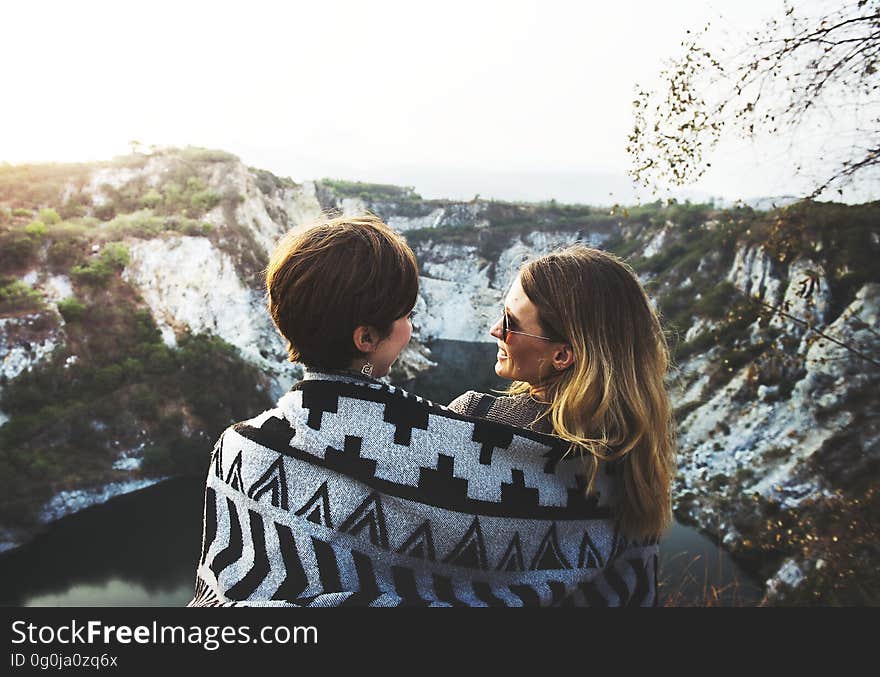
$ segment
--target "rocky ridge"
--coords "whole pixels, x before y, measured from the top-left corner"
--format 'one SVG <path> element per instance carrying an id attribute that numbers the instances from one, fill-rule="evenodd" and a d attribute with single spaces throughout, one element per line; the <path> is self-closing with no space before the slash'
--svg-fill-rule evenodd
<path id="1" fill-rule="evenodd" d="M 194 162 L 199 191 L 226 198 L 209 200 L 198 221 L 211 227 L 203 233 L 171 231 L 125 237 L 130 257 L 120 276 L 137 291 L 170 348 L 182 333 L 210 333 L 236 347 L 241 358 L 265 375 L 273 397 L 287 388 L 298 372 L 284 360 L 284 347 L 269 321 L 256 274 L 275 240 L 289 228 L 316 218 L 324 208 L 353 213 L 369 208 L 407 236 L 420 262 L 421 281 L 413 343 L 402 356 L 392 377 L 400 380 L 433 366 L 427 344 L 436 339 L 484 341 L 498 315 L 504 292 L 522 261 L 578 240 L 609 248 L 633 263 L 671 327 L 679 364 L 669 383 L 679 420 L 679 475 L 674 496 L 677 517 L 699 526 L 736 554 L 743 554 L 757 538 L 754 510 L 794 511 L 852 490 L 859 476 L 875 476 L 880 453 L 876 393 L 879 369 L 830 338 L 874 356 L 878 353 L 880 287 L 858 258 L 841 262 L 826 233 L 801 227 L 811 216 L 794 214 L 800 239 L 793 245 L 781 242 L 771 220 L 763 230 L 754 225 L 764 217 L 748 209 L 718 214 L 685 206 L 608 214 L 551 205 L 511 205 L 476 200 L 464 203 L 421 200 L 409 190 L 325 181 L 296 184 L 228 158 L 221 162 Z M 65 321 L 57 306 L 73 292 L 69 276 L 43 273 L 39 267 L 18 272 L 18 279 L 44 296 L 47 311 L 0 317 L 0 356 L 6 383 L 38 365 L 65 341 Z M 178 157 L 168 153 L 132 167 L 95 169 L 83 183 L 64 186 L 64 196 L 88 196 L 92 212 L 104 208 L 129 187 L 162 192 L 166 173 L 179 174 Z M 800 586 L 817 559 L 798 553 L 776 562 L 767 587 L 780 598 Z M 877 232 L 859 230 L 859 245 L 876 254 Z M 99 497 L 101 489 L 82 487 Z"/>

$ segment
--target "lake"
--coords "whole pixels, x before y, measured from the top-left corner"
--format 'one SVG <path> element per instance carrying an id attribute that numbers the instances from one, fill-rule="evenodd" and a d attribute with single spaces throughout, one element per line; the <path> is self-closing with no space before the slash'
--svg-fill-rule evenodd
<path id="1" fill-rule="evenodd" d="M 52 523 L 43 534 L 19 549 L 0 555 L 0 606 L 183 606 L 191 597 L 196 563 L 200 549 L 204 478 L 182 476 L 115 499 Z M 696 604 L 750 605 L 761 599 L 761 587 L 734 563 L 730 555 L 695 529 L 675 523 L 661 543 L 661 603 Z M 445 403 L 468 388 L 485 391 L 505 385 L 492 372 L 496 345 L 440 341 L 431 345 L 433 358 L 440 366 L 403 385 L 424 397 Z M 721 590 L 716 598 L 706 590 Z"/>

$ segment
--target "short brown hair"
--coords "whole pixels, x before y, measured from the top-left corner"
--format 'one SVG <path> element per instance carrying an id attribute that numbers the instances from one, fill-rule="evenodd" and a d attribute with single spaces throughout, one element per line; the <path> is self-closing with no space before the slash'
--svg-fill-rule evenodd
<path id="1" fill-rule="evenodd" d="M 380 332 L 383 338 L 390 332 L 392 323 L 412 310 L 418 295 L 418 266 L 414 255 L 404 239 L 373 214 L 352 217 L 324 217 L 313 226 L 291 230 L 274 247 L 266 273 L 269 310 L 276 326 L 288 344 L 289 360 L 313 367 L 345 369 L 361 354 L 354 345 L 352 335 L 358 325 L 370 325 Z"/>

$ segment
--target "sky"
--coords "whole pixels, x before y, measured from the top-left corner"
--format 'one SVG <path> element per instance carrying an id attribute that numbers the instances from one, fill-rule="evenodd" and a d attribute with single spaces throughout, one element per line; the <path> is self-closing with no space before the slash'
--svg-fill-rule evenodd
<path id="1" fill-rule="evenodd" d="M 664 62 L 673 56 L 686 33 L 712 21 L 729 36 L 745 35 L 782 7 L 776 0 L 690 0 L 597 2 L 453 0 L 431 3 L 392 0 L 284 2 L 113 1 L 2 3 L 0 54 L 0 162 L 104 160 L 128 152 L 132 139 L 148 146 L 200 146 L 231 151 L 247 163 L 299 181 L 327 177 L 411 185 L 424 197 L 489 198 L 610 204 L 652 197 L 633 188 L 625 149 L 636 85 L 655 87 Z M 798 193 L 807 185 L 793 173 L 786 146 L 778 140 L 756 144 L 735 140 L 720 146 L 705 177 L 681 195 L 733 199 Z"/>

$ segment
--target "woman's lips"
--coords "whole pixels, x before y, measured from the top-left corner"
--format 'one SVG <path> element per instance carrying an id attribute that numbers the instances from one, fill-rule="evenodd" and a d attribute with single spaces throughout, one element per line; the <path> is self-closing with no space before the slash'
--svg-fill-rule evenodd
<path id="1" fill-rule="evenodd" d="M 509 357 L 508 356 L 505 350 L 499 347 L 497 354 L 497 359 L 500 360 L 505 360 Z"/>

